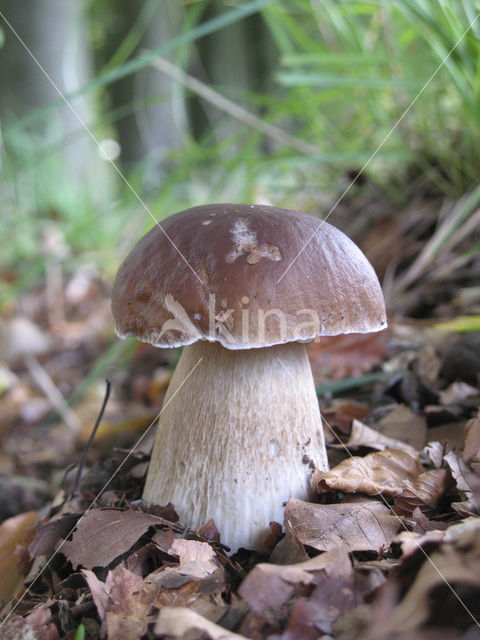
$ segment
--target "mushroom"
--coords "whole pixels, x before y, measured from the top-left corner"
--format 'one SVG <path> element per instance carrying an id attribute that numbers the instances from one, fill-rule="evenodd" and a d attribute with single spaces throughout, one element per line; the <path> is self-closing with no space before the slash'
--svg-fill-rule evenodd
<path id="1" fill-rule="evenodd" d="M 119 337 L 133 336 L 159 347 L 184 347 L 164 400 L 143 494 L 145 502 L 156 504 L 174 503 L 180 518 L 196 529 L 213 517 L 224 542 L 234 550 L 242 547 L 263 549 L 270 521 L 282 522 L 284 503 L 291 497 L 308 500 L 313 469 L 328 470 L 319 406 L 304 342 L 326 335 L 377 331 L 386 327 L 384 300 L 375 271 L 358 247 L 338 229 L 304 213 L 262 205 L 213 204 L 195 207 L 169 217 L 143 237 L 120 266 L 112 292 L 112 309 Z"/>

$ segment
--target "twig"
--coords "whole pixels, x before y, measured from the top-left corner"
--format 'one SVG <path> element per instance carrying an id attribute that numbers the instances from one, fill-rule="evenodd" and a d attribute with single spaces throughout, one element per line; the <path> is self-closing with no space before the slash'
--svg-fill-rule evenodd
<path id="1" fill-rule="evenodd" d="M 105 379 L 106 385 L 105 393 L 101 408 L 92 431 L 86 444 L 81 458 L 79 463 L 74 486 L 73 493 L 73 497 L 79 497 L 81 493 L 80 490 L 80 484 L 81 476 L 89 450 L 92 444 L 105 410 L 109 398 L 111 387 L 111 383 L 109 379 Z"/>
<path id="2" fill-rule="evenodd" d="M 196 78 L 188 74 L 162 57 L 156 57 L 152 60 L 151 65 L 185 86 L 189 89 L 221 110 L 254 129 L 275 140 L 281 144 L 292 148 L 304 154 L 315 156 L 319 155 L 319 148 L 287 133 L 281 129 L 266 122 L 254 114 L 228 99 Z"/>
<path id="3" fill-rule="evenodd" d="M 34 355 L 27 355 L 23 358 L 30 374 L 34 380 L 71 430 L 76 433 L 80 430 L 81 423 L 78 417 L 68 404 L 62 394 L 52 380 L 47 372 Z"/>

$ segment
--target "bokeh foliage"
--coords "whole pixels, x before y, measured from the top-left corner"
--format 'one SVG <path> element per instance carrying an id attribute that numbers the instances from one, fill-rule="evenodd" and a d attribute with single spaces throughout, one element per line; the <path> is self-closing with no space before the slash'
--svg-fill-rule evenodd
<path id="1" fill-rule="evenodd" d="M 480 20 L 475 21 L 480 4 L 473 0 L 420 0 L 372 1 L 340 0 L 254 0 L 242 2 L 204 0 L 176 4 L 173 30 L 157 42 L 148 36 L 149 27 L 168 2 L 144 0 L 129 14 L 125 2 L 96 3 L 86 0 L 77 15 L 83 40 L 91 61 L 90 79 L 66 95 L 75 105 L 81 97 L 89 102 L 88 128 L 97 141 L 119 138 L 126 118 L 137 127 L 148 110 L 169 103 L 176 117 L 164 127 L 178 127 L 176 144 L 158 151 L 153 140 L 142 158 L 141 148 L 134 163 L 126 144 L 115 162 L 125 179 L 105 160 L 94 159 L 100 168 L 79 180 L 63 157 L 70 146 L 90 136 L 80 122 L 74 130 L 64 131 L 57 115 L 67 108 L 61 96 L 32 106 L 19 116 L 6 109 L 0 114 L 2 139 L 0 191 L 2 202 L 0 233 L 5 241 L 1 261 L 3 306 L 41 277 L 45 257 L 39 249 L 44 226 L 53 222 L 61 230 L 70 249 L 67 264 L 90 263 L 110 277 L 118 264 L 118 255 L 157 219 L 183 208 L 208 201 L 254 201 L 260 198 L 320 215 L 328 211 L 366 162 L 365 177 L 350 192 L 357 195 L 369 190 L 398 207 L 418 192 L 452 198 L 459 197 L 477 183 L 480 148 Z M 254 125 L 234 118 L 214 99 L 209 101 L 181 82 L 171 83 L 168 91 L 144 95 L 135 83 L 142 73 L 161 74 L 152 66 L 157 56 L 167 56 L 171 62 L 249 113 L 299 141 L 283 144 Z M 5 23 L 1 24 L 0 45 L 13 36 Z M 129 92 L 121 83 L 131 79 Z"/>

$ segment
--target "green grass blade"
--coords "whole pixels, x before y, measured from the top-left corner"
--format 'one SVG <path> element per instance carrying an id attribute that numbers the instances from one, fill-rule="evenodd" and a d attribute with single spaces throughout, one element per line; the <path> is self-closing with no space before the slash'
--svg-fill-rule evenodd
<path id="1" fill-rule="evenodd" d="M 472 315 L 470 316 L 460 316 L 454 319 L 447 321 L 434 324 L 432 328 L 439 330 L 451 332 L 476 332 L 480 331 L 480 315 Z"/>
<path id="2" fill-rule="evenodd" d="M 400 81 L 390 78 L 372 77 L 374 78 L 358 77 L 350 77 L 327 74 L 284 72 L 279 72 L 275 77 L 279 84 L 289 87 L 301 86 L 318 87 L 360 88 L 376 89 L 383 88 L 400 88 L 419 89 L 422 85 L 418 83 Z"/>
<path id="3" fill-rule="evenodd" d="M 316 392 L 318 396 L 324 395 L 328 393 L 338 393 L 372 383 L 387 377 L 386 372 L 375 372 L 359 376 L 351 377 L 319 385 L 316 388 Z"/>

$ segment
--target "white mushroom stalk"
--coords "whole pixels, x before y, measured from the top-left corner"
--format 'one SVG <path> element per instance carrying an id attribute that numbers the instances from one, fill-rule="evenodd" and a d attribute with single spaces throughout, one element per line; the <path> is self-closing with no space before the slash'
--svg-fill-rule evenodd
<path id="1" fill-rule="evenodd" d="M 240 547 L 262 550 L 271 520 L 282 524 L 284 505 L 290 496 L 308 500 L 313 467 L 324 470 L 328 468 L 320 415 L 311 369 L 304 344 L 293 342 L 271 347 L 246 350 L 229 350 L 219 344 L 202 341 L 185 347 L 168 389 L 159 423 L 143 496 L 146 502 L 156 504 L 173 503 L 182 521 L 197 529 L 213 518 L 223 541 L 235 551 Z"/>

